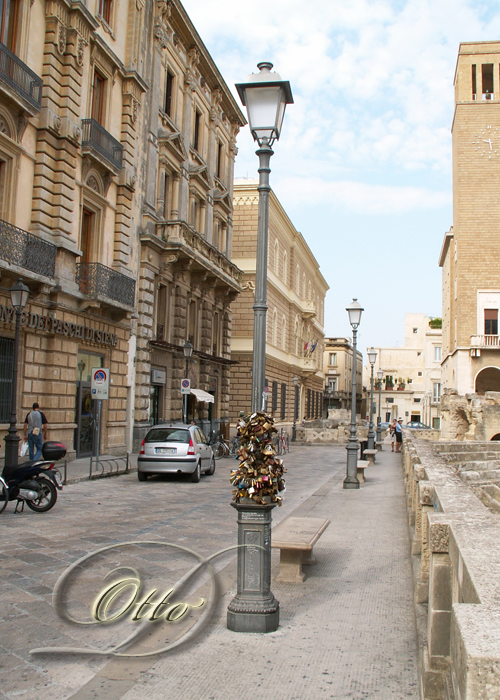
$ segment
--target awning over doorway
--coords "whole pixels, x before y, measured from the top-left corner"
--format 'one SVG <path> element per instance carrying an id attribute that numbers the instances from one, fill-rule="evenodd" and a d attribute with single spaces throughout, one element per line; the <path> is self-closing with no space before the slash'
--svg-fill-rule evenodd
<path id="1" fill-rule="evenodd" d="M 200 389 L 191 389 L 191 394 L 192 394 L 196 397 L 197 401 L 210 403 L 214 403 L 214 396 L 211 394 Z"/>

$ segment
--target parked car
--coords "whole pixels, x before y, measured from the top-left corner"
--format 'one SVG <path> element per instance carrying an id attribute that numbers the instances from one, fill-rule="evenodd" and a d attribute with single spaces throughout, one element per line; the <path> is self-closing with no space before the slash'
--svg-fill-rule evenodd
<path id="1" fill-rule="evenodd" d="M 389 428 L 390 424 L 389 422 L 381 422 L 380 425 L 381 430 L 386 430 L 386 432 Z"/>
<path id="2" fill-rule="evenodd" d="M 420 422 L 413 421 L 408 423 L 407 423 L 405 427 L 407 428 L 420 429 L 431 429 L 431 427 Z"/>
<path id="3" fill-rule="evenodd" d="M 189 474 L 192 482 L 198 482 L 202 473 L 212 475 L 215 470 L 215 461 L 211 445 L 203 432 L 198 426 L 180 424 L 165 424 L 153 426 L 148 432 L 143 440 L 138 458 L 138 481 L 145 481 L 149 475 L 170 473 Z"/>

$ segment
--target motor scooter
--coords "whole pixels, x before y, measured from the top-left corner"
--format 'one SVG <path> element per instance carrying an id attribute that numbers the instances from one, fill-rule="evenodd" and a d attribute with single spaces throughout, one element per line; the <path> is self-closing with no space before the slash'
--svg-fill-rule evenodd
<path id="1" fill-rule="evenodd" d="M 30 509 L 36 512 L 47 512 L 54 506 L 57 500 L 57 491 L 63 488 L 62 478 L 59 470 L 55 468 L 55 462 L 66 455 L 66 447 L 62 442 L 48 441 L 43 444 L 42 449 L 43 460 L 28 460 L 14 467 L 5 464 L 0 479 L 0 514 L 6 507 L 8 502 L 17 500 L 15 512 L 22 512 L 25 502 Z"/>

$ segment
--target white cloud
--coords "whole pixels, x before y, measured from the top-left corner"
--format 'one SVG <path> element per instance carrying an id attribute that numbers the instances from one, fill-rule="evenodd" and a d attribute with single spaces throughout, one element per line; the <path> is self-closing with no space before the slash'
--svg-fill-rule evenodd
<path id="1" fill-rule="evenodd" d="M 293 200 L 300 201 L 304 204 L 314 206 L 320 205 L 333 206 L 337 209 L 346 209 L 361 215 L 368 214 L 385 214 L 389 213 L 397 214 L 421 211 L 440 208 L 450 203 L 450 193 L 419 187 L 411 187 L 380 185 L 351 181 L 327 181 L 323 179 L 311 177 L 292 177 L 280 178 L 280 191 L 288 201 Z"/>

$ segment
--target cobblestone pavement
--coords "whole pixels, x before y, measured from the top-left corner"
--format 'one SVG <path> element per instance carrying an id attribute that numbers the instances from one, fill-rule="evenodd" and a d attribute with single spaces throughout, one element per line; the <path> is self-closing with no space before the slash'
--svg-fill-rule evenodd
<path id="1" fill-rule="evenodd" d="M 228 631 L 225 624 L 226 608 L 236 591 L 234 551 L 215 560 L 219 585 L 219 594 L 209 596 L 209 584 L 201 574 L 186 593 L 188 603 L 202 595 L 218 602 L 206 629 L 174 652 L 135 659 L 114 659 L 110 656 L 56 655 L 29 655 L 32 648 L 54 646 L 106 649 L 128 636 L 131 622 L 83 627 L 59 619 L 51 605 L 52 588 L 67 566 L 96 549 L 123 542 L 158 540 L 195 550 L 205 557 L 236 543 L 236 513 L 229 507 L 231 459 L 219 460 L 215 475 L 195 484 L 176 477 L 162 477 L 139 484 L 135 473 L 94 482 L 80 482 L 66 486 L 52 512 L 14 514 L 13 503 L 0 515 L 3 537 L 0 565 L 0 697 L 33 700 L 147 700 L 196 698 L 202 700 L 259 700 L 388 699 L 418 698 L 416 663 L 417 653 L 409 549 L 400 457 L 384 450 L 359 491 L 342 490 L 346 455 L 344 446 L 296 447 L 284 458 L 288 473 L 284 506 L 272 512 L 275 523 L 290 515 L 328 517 L 332 523 L 315 546 L 316 565 L 308 568 L 308 577 L 303 584 L 272 583 L 272 589 L 281 604 L 280 628 L 268 635 L 239 634 Z M 104 585 L 102 578 L 115 567 L 133 567 L 140 576 L 146 591 L 165 591 L 191 567 L 194 560 L 179 550 L 134 545 L 103 552 L 79 570 L 64 595 L 66 608 L 74 618 L 90 620 L 89 609 Z M 151 624 L 137 648 L 142 652 L 160 647 L 182 635 L 183 625 Z M 278 553 L 273 550 L 273 572 L 277 572 Z"/>

